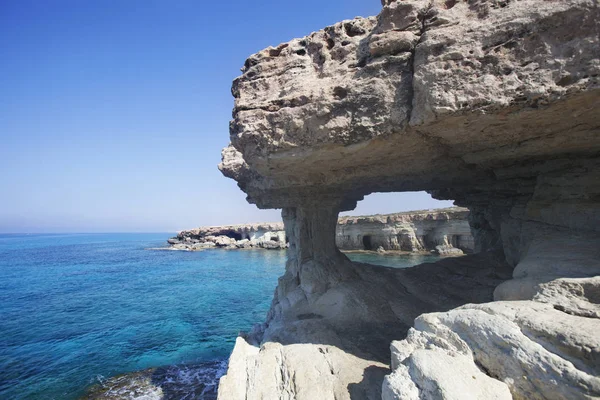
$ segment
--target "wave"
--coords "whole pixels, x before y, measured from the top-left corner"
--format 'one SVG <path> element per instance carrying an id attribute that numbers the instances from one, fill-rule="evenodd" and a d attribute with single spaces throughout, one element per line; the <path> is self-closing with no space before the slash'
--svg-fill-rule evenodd
<path id="1" fill-rule="evenodd" d="M 151 400 L 216 400 L 219 380 L 226 372 L 228 363 L 226 359 L 222 359 L 203 363 L 178 365 L 149 369 L 120 375 L 106 379 L 99 375 L 93 380 L 97 383 L 90 387 L 85 395 L 81 399 L 89 400 L 122 399 L 132 400 L 141 398 Z"/>

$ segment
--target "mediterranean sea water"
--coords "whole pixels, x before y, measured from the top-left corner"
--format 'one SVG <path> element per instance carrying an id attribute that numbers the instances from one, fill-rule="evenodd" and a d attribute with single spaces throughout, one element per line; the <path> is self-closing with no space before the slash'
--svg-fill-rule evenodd
<path id="1" fill-rule="evenodd" d="M 156 367 L 170 366 L 160 376 L 167 381 L 203 388 L 190 391 L 195 399 L 214 398 L 218 377 L 225 371 L 226 361 L 239 331 L 246 331 L 265 318 L 278 278 L 284 272 L 285 252 L 261 250 L 209 250 L 198 252 L 149 250 L 163 246 L 170 234 L 60 234 L 0 235 L 0 399 L 75 399 L 83 395 L 86 388 L 116 375 Z M 399 267 L 406 267 L 431 260 L 431 256 L 402 256 L 350 253 L 349 257 L 357 261 Z"/>

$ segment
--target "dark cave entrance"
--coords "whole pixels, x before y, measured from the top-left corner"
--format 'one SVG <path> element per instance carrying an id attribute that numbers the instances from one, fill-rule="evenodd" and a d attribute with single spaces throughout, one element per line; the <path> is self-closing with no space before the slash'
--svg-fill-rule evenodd
<path id="1" fill-rule="evenodd" d="M 364 250 L 373 250 L 372 242 L 372 238 L 371 235 L 364 235 L 362 239 Z"/>
<path id="2" fill-rule="evenodd" d="M 223 235 L 236 240 L 237 241 L 238 241 L 242 240 L 242 236 L 241 234 L 234 231 L 225 231 L 227 232 L 223 232 Z"/>

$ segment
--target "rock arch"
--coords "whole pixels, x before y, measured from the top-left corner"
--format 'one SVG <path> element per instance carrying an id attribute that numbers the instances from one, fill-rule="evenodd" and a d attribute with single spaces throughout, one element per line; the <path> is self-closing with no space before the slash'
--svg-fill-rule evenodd
<path id="1" fill-rule="evenodd" d="M 345 21 L 251 56 L 231 89 L 235 99 L 230 146 L 224 150 L 220 171 L 237 181 L 249 201 L 263 208 L 281 208 L 290 245 L 286 273 L 280 280 L 267 321 L 238 344 L 219 393 L 222 398 L 280 397 L 278 390 L 293 390 L 296 399 L 320 398 L 333 392 L 337 398 L 350 398 L 354 389 L 377 399 L 383 384 L 383 398 L 430 398 L 422 379 L 451 392 L 451 382 L 474 373 L 479 377 L 459 384 L 480 398 L 508 398 L 582 398 L 600 395 L 598 363 L 600 344 L 595 334 L 600 328 L 597 298 L 592 295 L 600 286 L 600 94 L 599 85 L 600 13 L 592 1 L 455 2 L 411 0 L 385 2 L 380 16 Z M 397 272 L 351 263 L 335 246 L 335 224 L 340 211 L 351 210 L 368 193 L 420 190 L 469 208 L 474 255 L 435 266 L 427 264 Z M 303 381 L 303 386 L 274 380 L 270 364 Z M 455 379 L 448 380 L 441 369 L 428 369 L 429 359 L 439 357 L 445 370 L 456 371 Z M 310 361 L 332 373 L 315 375 L 301 366 Z M 392 345 L 391 371 L 386 368 L 390 338 L 404 339 Z M 506 347 L 527 358 L 506 357 Z M 242 386 L 233 383 L 238 375 L 246 378 Z M 570 338 L 557 348 L 556 337 Z M 484 303 L 447 311 L 467 303 Z M 305 389 L 310 381 L 319 393 Z M 505 300 L 520 300 L 518 307 Z M 434 232 L 427 240 L 440 240 Z M 366 371 L 376 371 L 363 381 Z M 263 344 L 260 350 L 247 343 Z M 461 328 L 470 322 L 470 332 Z"/>

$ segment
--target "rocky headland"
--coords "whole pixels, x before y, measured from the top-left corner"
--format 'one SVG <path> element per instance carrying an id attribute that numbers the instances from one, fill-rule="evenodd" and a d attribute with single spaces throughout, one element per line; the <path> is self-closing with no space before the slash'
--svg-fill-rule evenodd
<path id="1" fill-rule="evenodd" d="M 415 211 L 381 215 L 349 217 L 339 217 L 336 229 L 336 245 L 343 250 L 387 251 L 391 250 L 413 252 L 433 251 L 441 255 L 461 255 L 465 252 L 473 252 L 474 242 L 468 221 L 469 209 L 458 207 L 451 208 Z M 282 223 L 264 223 L 203 227 L 179 232 L 177 236 L 168 240 L 170 247 L 177 250 L 201 250 L 210 248 L 239 249 L 259 248 L 268 249 L 287 249 L 289 241 Z"/>
<path id="2" fill-rule="evenodd" d="M 276 249 L 287 249 L 287 240 L 282 222 L 275 223 L 244 224 L 206 227 L 201 227 L 196 229 L 179 231 L 176 236 L 167 240 L 170 248 L 177 250 L 187 250 L 194 251 L 212 248 L 233 249 L 246 249 L 253 248 Z"/>
<path id="3" fill-rule="evenodd" d="M 350 19 L 249 56 L 232 88 L 235 104 L 230 130 L 231 145 L 224 150 L 220 170 L 235 181 L 259 208 L 280 208 L 289 245 L 286 272 L 279 280 L 266 321 L 237 339 L 226 375 L 220 380 L 219 399 L 588 399 L 600 397 L 600 84 L 600 8 L 596 0 L 443 0 L 384 0 L 378 17 Z M 474 254 L 398 270 L 351 262 L 336 246 L 338 212 L 353 209 L 358 201 L 370 193 L 420 190 L 468 208 Z"/>

